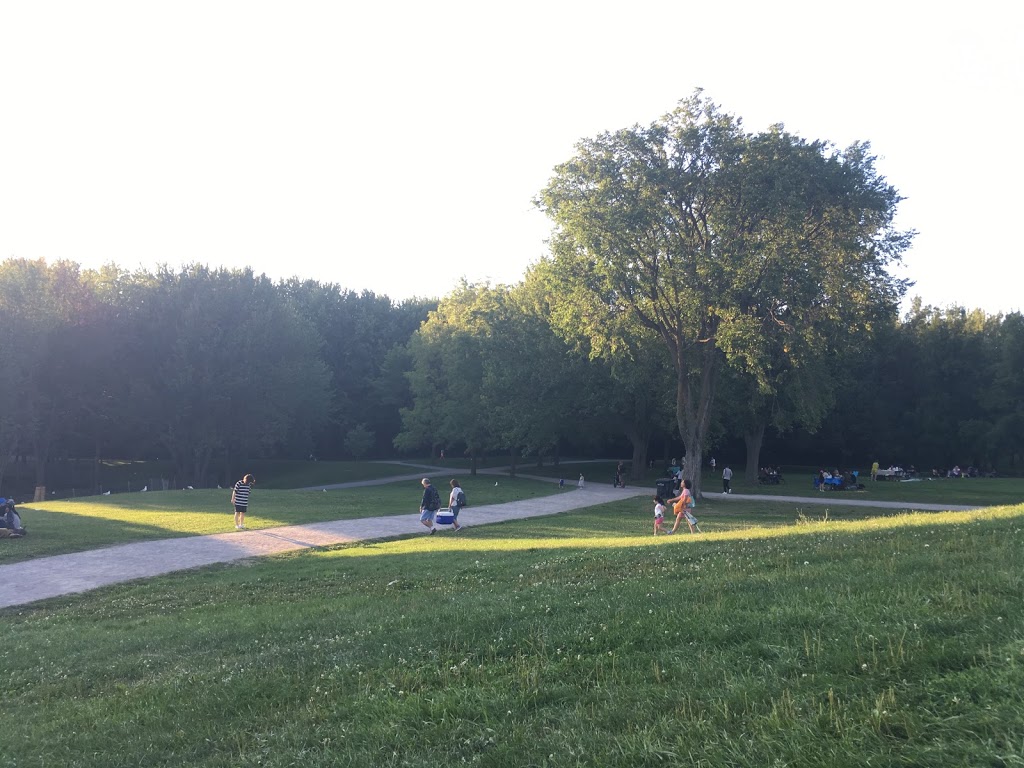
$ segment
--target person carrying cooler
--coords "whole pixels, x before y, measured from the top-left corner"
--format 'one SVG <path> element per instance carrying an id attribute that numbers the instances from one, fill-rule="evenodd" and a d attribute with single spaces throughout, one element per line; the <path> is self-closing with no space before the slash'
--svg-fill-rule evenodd
<path id="1" fill-rule="evenodd" d="M 431 535 L 437 531 L 434 525 L 435 514 L 441 507 L 439 492 L 433 487 L 429 478 L 424 477 L 420 482 L 424 490 L 421 498 L 420 511 L 420 520 L 421 524 L 428 528 Z"/>
<path id="2" fill-rule="evenodd" d="M 458 521 L 458 516 L 461 509 L 465 504 L 465 495 L 461 487 L 460 482 L 456 479 L 450 479 L 450 486 L 451 488 L 449 502 L 449 508 L 452 514 L 453 520 L 453 527 L 456 532 L 462 529 Z"/>

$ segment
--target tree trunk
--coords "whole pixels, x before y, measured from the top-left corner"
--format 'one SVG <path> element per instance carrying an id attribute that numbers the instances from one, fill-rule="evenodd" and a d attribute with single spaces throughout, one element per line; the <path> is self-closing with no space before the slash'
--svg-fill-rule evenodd
<path id="1" fill-rule="evenodd" d="M 706 346 L 697 352 L 701 358 L 699 382 L 696 388 L 691 385 L 688 366 L 683 357 L 685 353 L 681 347 L 675 348 L 677 377 L 676 417 L 681 438 L 684 444 L 686 459 L 684 471 L 684 480 L 690 480 L 692 493 L 695 499 L 701 497 L 701 465 L 710 422 L 715 383 L 719 361 L 713 348 Z"/>
<path id="2" fill-rule="evenodd" d="M 762 446 L 765 429 L 765 424 L 761 423 L 759 426 L 751 430 L 745 430 L 744 439 L 746 447 L 746 465 L 744 473 L 744 479 L 751 484 L 757 483 L 760 464 L 759 460 L 760 452 Z"/>
<path id="3" fill-rule="evenodd" d="M 633 444 L 633 451 L 632 462 L 629 474 L 631 481 L 638 481 L 641 479 L 643 470 L 647 464 L 648 446 L 647 442 L 639 442 Z"/>
<path id="4" fill-rule="evenodd" d="M 100 438 L 98 436 L 95 438 L 94 449 L 93 472 L 93 493 L 98 495 L 101 491 L 100 480 L 101 450 Z"/>
<path id="5" fill-rule="evenodd" d="M 512 448 L 510 452 L 511 465 L 510 466 L 510 477 L 516 477 L 516 466 L 518 450 L 516 448 Z"/>
<path id="6" fill-rule="evenodd" d="M 46 485 L 46 465 L 48 460 L 49 446 L 47 442 L 38 439 L 34 441 L 35 465 L 35 484 L 37 487 Z"/>
<path id="7" fill-rule="evenodd" d="M 627 433 L 627 437 L 630 441 L 632 446 L 632 457 L 629 475 L 631 481 L 636 481 L 640 479 L 643 471 L 646 466 L 650 437 L 648 433 L 641 434 L 637 432 Z"/>

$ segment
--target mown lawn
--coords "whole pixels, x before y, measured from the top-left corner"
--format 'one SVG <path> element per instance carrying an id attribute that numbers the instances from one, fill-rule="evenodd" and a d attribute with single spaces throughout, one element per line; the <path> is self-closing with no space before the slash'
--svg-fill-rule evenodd
<path id="1" fill-rule="evenodd" d="M 230 489 L 216 490 L 166 491 L 85 497 L 18 506 L 29 535 L 20 539 L 0 539 L 0 564 L 136 541 L 226 532 L 234 530 L 233 508 L 230 503 Z M 417 479 L 383 485 L 324 491 L 267 490 L 258 483 L 252 494 L 246 524 L 252 529 L 335 520 L 417 513 L 422 489 Z M 557 493 L 559 487 L 547 482 L 518 478 L 501 478 L 497 485 L 494 476 L 460 476 L 470 508 Z M 444 502 L 449 490 L 445 478 L 436 477 Z"/>
<path id="2" fill-rule="evenodd" d="M 412 537 L 199 570 L 0 612 L 0 700 L 7 715 L 0 745 L 0 766 L 431 766 L 468 764 L 486 766 L 1011 766 L 1024 764 L 1024 575 L 1024 506 L 960 513 L 870 516 L 859 510 L 823 521 L 797 515 L 793 505 L 704 505 L 705 535 L 653 538 L 646 502 L 637 499 L 550 518 L 471 528 L 461 536 Z"/>
<path id="3" fill-rule="evenodd" d="M 742 480 L 734 478 L 732 485 L 735 493 L 750 493 L 772 495 L 831 497 L 839 500 L 843 498 L 904 502 L 908 504 L 923 503 L 961 505 L 991 505 L 1024 503 L 1024 478 L 1015 478 L 925 479 L 906 482 L 862 480 L 865 489 L 856 491 L 832 491 L 822 492 L 814 490 L 812 475 L 786 475 L 784 484 L 772 485 L 749 484 Z M 720 477 L 715 481 L 705 475 L 703 488 L 705 492 L 720 492 L 722 487 Z"/>
<path id="4" fill-rule="evenodd" d="M 903 502 L 910 508 L 916 503 L 987 506 L 1024 503 L 1024 478 L 998 478 L 924 479 L 906 482 L 864 480 L 865 490 L 819 492 L 814 489 L 812 473 L 808 470 L 783 472 L 784 482 L 779 485 L 762 485 L 757 482 L 747 482 L 742 475 L 742 468 L 735 468 L 731 485 L 734 493 L 773 496 L 804 496 L 818 498 L 827 497 L 839 505 L 846 499 Z M 567 484 L 574 484 L 582 472 L 588 484 L 611 485 L 616 465 L 615 461 L 587 462 L 567 460 L 557 466 L 549 465 L 538 467 L 526 463 L 517 467 L 520 474 L 564 478 Z M 714 473 L 707 469 L 702 472 L 701 490 L 712 498 L 722 492 L 721 465 Z M 659 464 L 658 468 L 641 470 L 641 479 L 633 480 L 627 475 L 627 486 L 644 485 L 653 489 L 658 479 L 667 476 Z"/>

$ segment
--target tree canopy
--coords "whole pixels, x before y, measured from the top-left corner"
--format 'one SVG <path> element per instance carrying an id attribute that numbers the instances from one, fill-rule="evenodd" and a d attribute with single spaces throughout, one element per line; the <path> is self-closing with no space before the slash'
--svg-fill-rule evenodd
<path id="1" fill-rule="evenodd" d="M 893 311 L 906 286 L 886 270 L 910 243 L 911 234 L 893 228 L 899 194 L 876 172 L 868 144 L 855 144 L 840 152 L 824 141 L 805 141 L 778 125 L 760 133 L 745 133 L 740 120 L 697 93 L 648 127 L 635 126 L 579 142 L 574 157 L 560 165 L 537 201 L 554 223 L 551 258 L 561 309 L 588 333 L 598 354 L 619 348 L 636 324 L 660 336 L 676 371 L 676 420 L 689 460 L 687 473 L 697 486 L 719 375 L 724 364 L 738 368 L 768 392 L 779 385 L 772 366 L 799 367 L 842 336 L 870 332 L 872 322 L 886 311 Z"/>

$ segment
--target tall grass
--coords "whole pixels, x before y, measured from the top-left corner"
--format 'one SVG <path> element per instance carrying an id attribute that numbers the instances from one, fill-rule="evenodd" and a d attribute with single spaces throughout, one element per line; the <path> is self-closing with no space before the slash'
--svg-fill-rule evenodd
<path id="1" fill-rule="evenodd" d="M 0 613 L 0 694 L 6 714 L 0 766 L 56 765 L 333 766 L 627 766 L 650 765 L 745 766 L 1010 766 L 1024 763 L 1024 621 L 1021 611 L 1024 508 L 839 520 L 776 514 L 761 526 L 742 514 L 707 520 L 710 534 L 652 538 L 647 513 L 616 504 L 552 518 L 468 529 L 463 536 L 413 538 L 297 554 L 161 578 Z"/>

